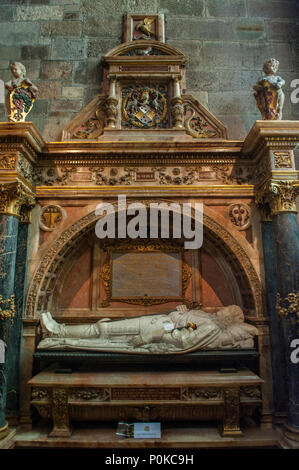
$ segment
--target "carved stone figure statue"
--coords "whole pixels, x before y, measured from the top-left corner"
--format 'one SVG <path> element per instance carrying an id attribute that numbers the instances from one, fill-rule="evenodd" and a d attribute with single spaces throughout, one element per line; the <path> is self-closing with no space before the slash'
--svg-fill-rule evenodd
<path id="1" fill-rule="evenodd" d="M 178 306 L 176 310 L 166 314 L 147 315 L 118 320 L 102 319 L 93 324 L 67 326 L 56 322 L 49 312 L 41 314 L 41 323 L 43 338 L 38 345 L 38 349 L 81 349 L 144 354 L 166 354 L 190 352 L 199 349 L 249 348 L 253 347 L 254 337 L 257 333 L 257 329 L 253 326 L 244 322 L 244 316 L 240 307 L 233 305 L 221 308 L 217 313 L 212 314 L 199 310 L 189 310 L 184 306 Z"/>
<path id="2" fill-rule="evenodd" d="M 19 62 L 13 62 L 10 67 L 12 74 L 14 78 L 6 83 L 5 87 L 8 92 L 6 99 L 6 105 L 8 113 L 8 120 L 14 122 L 23 122 L 33 106 L 38 89 L 26 76 L 26 69 L 24 65 Z"/>
<path id="3" fill-rule="evenodd" d="M 276 75 L 279 65 L 279 61 L 272 58 L 264 63 L 263 69 L 265 76 L 260 80 L 257 83 L 253 88 L 255 91 L 254 95 L 257 103 L 257 106 L 261 113 L 263 120 L 282 120 L 282 111 L 285 97 L 281 87 L 285 85 L 285 81 L 280 76 Z"/>

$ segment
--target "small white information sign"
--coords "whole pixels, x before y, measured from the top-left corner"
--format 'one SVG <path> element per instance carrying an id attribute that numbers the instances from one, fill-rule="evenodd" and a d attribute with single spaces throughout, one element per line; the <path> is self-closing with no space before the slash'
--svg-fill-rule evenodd
<path id="1" fill-rule="evenodd" d="M 137 422 L 139 423 L 134 423 L 134 438 L 156 438 L 160 439 L 161 437 L 161 423 L 159 422 L 153 422 L 147 423 Z"/>

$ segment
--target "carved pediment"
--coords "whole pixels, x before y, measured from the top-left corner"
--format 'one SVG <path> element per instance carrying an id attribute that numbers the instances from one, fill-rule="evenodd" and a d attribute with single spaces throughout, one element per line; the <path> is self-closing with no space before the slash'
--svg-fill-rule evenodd
<path id="1" fill-rule="evenodd" d="M 144 58 L 148 56 L 168 56 L 167 59 L 168 60 L 172 57 L 177 57 L 179 61 L 179 59 L 183 59 L 182 62 L 187 63 L 188 59 L 183 53 L 176 48 L 170 45 L 163 43 L 159 41 L 137 40 L 139 41 L 133 41 L 119 45 L 114 48 L 107 53 L 104 57 L 104 61 L 110 60 L 109 58 L 125 57 L 129 58 L 127 57 L 136 57 L 140 58 L 140 56 Z"/>
<path id="2" fill-rule="evenodd" d="M 226 127 L 191 95 L 184 94 L 186 89 L 185 70 L 188 59 L 183 53 L 173 46 L 156 39 L 163 39 L 163 30 L 162 15 L 127 15 L 126 20 L 125 38 L 132 40 L 123 43 L 109 51 L 102 59 L 104 68 L 102 94 L 95 98 L 63 129 L 62 140 L 82 139 L 87 140 L 144 140 L 143 132 L 147 132 L 147 138 L 154 140 L 166 139 L 175 140 L 176 138 L 189 140 L 193 138 L 227 138 Z"/>

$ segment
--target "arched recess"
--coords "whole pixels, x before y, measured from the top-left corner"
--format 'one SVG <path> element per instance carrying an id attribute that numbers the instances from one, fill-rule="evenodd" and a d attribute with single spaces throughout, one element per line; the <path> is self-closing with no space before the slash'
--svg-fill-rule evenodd
<path id="1" fill-rule="evenodd" d="M 66 273 L 70 266 L 68 259 L 70 254 L 75 250 L 80 251 L 94 230 L 95 222 L 101 218 L 92 211 L 78 220 L 60 234 L 42 259 L 34 274 L 29 286 L 26 304 L 25 318 L 37 318 L 40 311 L 44 311 L 47 307 L 53 288 L 51 287 L 57 277 L 61 276 L 62 271 Z M 204 225 L 204 239 L 209 240 L 209 247 L 213 246 L 222 253 L 230 268 L 242 293 L 242 299 L 248 311 L 258 317 L 263 316 L 263 299 L 261 282 L 251 260 L 252 250 L 247 241 L 243 239 L 237 231 L 234 235 L 225 228 L 225 219 L 217 214 L 217 221 L 214 212 L 204 205 L 203 221 Z M 153 201 L 148 200 L 138 200 L 148 208 Z M 160 203 L 164 202 L 169 204 L 175 201 L 159 200 Z M 117 201 L 113 204 L 117 214 Z"/>

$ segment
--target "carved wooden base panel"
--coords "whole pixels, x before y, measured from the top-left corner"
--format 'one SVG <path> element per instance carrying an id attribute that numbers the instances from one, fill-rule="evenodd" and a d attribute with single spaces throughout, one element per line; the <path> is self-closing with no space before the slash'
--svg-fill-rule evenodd
<path id="1" fill-rule="evenodd" d="M 39 374 L 30 381 L 32 388 L 32 403 L 43 418 L 53 420 L 53 428 L 49 437 L 67 437 L 71 436 L 70 421 L 77 421 L 159 421 L 163 422 L 190 421 L 216 421 L 221 422 L 221 436 L 242 436 L 239 423 L 240 419 L 240 408 L 245 416 L 252 415 L 255 410 L 261 403 L 261 397 L 259 387 L 262 380 L 250 371 L 240 371 L 235 374 L 221 374 L 216 371 L 190 373 L 186 371 L 174 374 L 170 372 L 161 373 L 130 373 L 126 374 L 116 373 L 92 373 L 84 377 L 78 373 L 57 377 L 55 373 L 47 371 Z"/>

